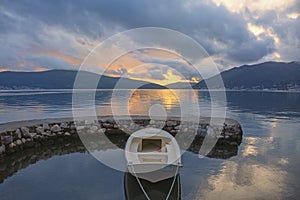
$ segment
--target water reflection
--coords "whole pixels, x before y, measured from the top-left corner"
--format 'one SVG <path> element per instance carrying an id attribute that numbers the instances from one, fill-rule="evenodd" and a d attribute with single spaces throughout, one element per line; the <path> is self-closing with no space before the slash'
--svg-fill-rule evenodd
<path id="1" fill-rule="evenodd" d="M 200 112 L 202 116 L 210 116 L 210 95 L 207 91 L 171 90 L 121 90 L 117 91 L 107 90 L 97 90 L 95 97 L 91 91 L 81 91 L 82 94 L 93 102 L 95 99 L 96 110 L 98 115 L 109 115 L 112 113 L 111 108 L 113 102 L 119 109 L 115 109 L 134 115 L 148 114 L 149 108 L 155 104 L 162 104 L 168 113 L 168 114 L 180 116 L 182 104 L 187 106 L 185 108 L 187 113 L 191 114 L 195 113 L 193 106 L 199 104 Z M 72 90 L 65 90 L 61 91 L 42 91 L 36 92 L 32 91 L 22 92 L 13 91 L 5 92 L 0 92 L 0 112 L 4 115 L 0 115 L 0 122 L 16 121 L 40 118 L 59 117 L 68 117 L 72 116 Z M 300 117 L 300 108 L 299 104 L 300 100 L 300 93 L 283 93 L 261 92 L 227 92 L 227 115 L 235 112 L 244 113 L 249 113 L 272 116 L 272 124 L 276 125 L 276 119 L 282 119 L 288 117 Z M 89 105 L 89 101 L 82 101 L 78 106 L 79 109 L 85 110 Z M 218 97 L 217 91 L 210 94 Z M 216 110 L 218 107 L 218 99 L 216 102 Z M 219 106 L 224 105 L 221 101 Z M 113 92 L 117 94 L 112 96 Z"/>
<path id="2" fill-rule="evenodd" d="M 141 179 L 139 179 L 140 182 L 147 195 L 150 199 L 164 199 L 177 200 L 181 199 L 181 191 L 180 176 L 179 174 L 175 176 L 177 177 L 172 177 L 168 179 L 163 180 L 157 183 L 152 183 L 148 181 Z M 142 190 L 136 178 L 131 174 L 127 172 L 125 173 L 124 174 L 124 188 L 125 196 L 126 200 L 142 200 L 147 199 L 145 194 Z"/>
<path id="3" fill-rule="evenodd" d="M 242 143 L 236 149 L 220 148 L 214 152 L 226 155 L 237 155 L 226 157 L 229 159 L 210 159 L 214 158 L 225 158 L 214 155 L 210 158 L 199 159 L 195 151 L 191 149 L 183 155 L 183 167 L 180 173 L 181 198 L 188 199 L 299 199 L 300 193 L 300 181 L 298 177 L 300 173 L 300 137 L 299 133 L 300 113 L 300 94 L 294 93 L 227 92 L 228 105 L 227 116 L 238 120 L 242 125 L 244 134 Z M 69 145 L 62 145 L 56 149 L 46 145 L 41 151 L 31 150 L 22 154 L 11 156 L 5 161 L 0 161 L 0 174 L 1 182 L 0 187 L 1 199 L 38 199 L 38 197 L 48 199 L 85 199 L 124 199 L 124 180 L 125 174 L 114 171 L 100 164 L 82 149 L 71 148 L 73 142 Z M 59 116 L 64 116 L 70 114 L 71 102 L 71 95 L 67 93 L 54 94 L 18 95 L 12 96 L 0 95 L 0 122 L 35 118 L 45 118 Z M 108 109 L 111 102 L 111 91 L 98 91 L 99 98 L 95 100 L 98 109 Z M 199 100 L 200 108 L 209 110 L 209 96 L 207 92 L 200 91 L 197 95 Z M 138 102 L 147 96 L 147 90 L 137 94 L 137 100 L 132 102 L 131 112 L 135 113 L 134 104 L 144 104 Z M 178 105 L 176 101 L 171 102 L 165 101 L 166 105 L 174 104 L 169 110 L 171 114 L 178 112 Z M 189 92 L 182 91 L 181 94 L 188 100 Z M 41 109 L 37 112 L 35 107 L 42 104 Z M 38 190 L 34 190 L 38 184 L 42 186 Z M 112 150 L 106 149 L 103 153 L 108 153 Z M 57 157 L 55 155 L 65 154 L 65 156 Z M 72 152 L 83 152 L 70 154 Z M 84 101 L 81 107 L 84 108 Z M 139 112 L 144 112 L 142 108 Z"/>
<path id="4" fill-rule="evenodd" d="M 45 160 L 57 155 L 63 155 L 72 153 L 77 152 L 87 152 L 81 141 L 78 136 L 75 135 L 71 137 L 69 136 L 62 136 L 64 140 L 61 139 L 55 140 L 50 139 L 41 143 L 41 146 L 30 149 L 25 149 L 23 150 L 5 157 L 4 159 L 0 160 L 0 183 L 4 181 L 8 177 L 12 175 L 22 169 L 41 160 Z M 117 148 L 124 149 L 126 142 L 129 136 L 123 132 L 119 131 L 110 130 L 105 133 L 109 140 L 114 144 L 102 142 L 100 146 L 95 147 L 95 151 L 106 154 L 111 156 L 110 152 L 113 153 Z M 238 146 L 225 146 L 220 144 L 215 146 L 212 150 L 207 156 L 212 158 L 225 159 L 232 157 L 237 155 L 238 151 Z M 188 150 L 188 151 L 198 155 L 199 149 L 201 144 L 196 145 L 192 145 Z M 194 141 L 194 143 L 198 143 L 200 141 Z"/>
<path id="5" fill-rule="evenodd" d="M 207 187 L 201 188 L 197 193 L 197 198 L 202 199 L 285 199 L 292 191 L 287 187 L 286 172 L 274 166 L 262 165 L 257 165 L 257 163 L 251 163 L 251 159 L 250 161 L 238 163 L 230 161 L 225 162 L 217 175 L 212 176 L 208 179 L 208 183 Z"/>

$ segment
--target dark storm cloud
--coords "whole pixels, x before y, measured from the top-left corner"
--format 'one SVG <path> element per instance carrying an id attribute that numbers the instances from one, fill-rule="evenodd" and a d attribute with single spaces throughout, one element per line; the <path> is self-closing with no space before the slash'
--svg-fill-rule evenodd
<path id="1" fill-rule="evenodd" d="M 42 0 L 25 0 L 19 1 L 3 0 L 0 5 L 0 50 L 1 66 L 9 66 L 18 65 L 20 61 L 28 59 L 33 62 L 29 49 L 61 51 L 77 56 L 79 48 L 92 49 L 92 44 L 90 40 L 101 40 L 119 31 L 137 27 L 154 26 L 169 28 L 185 33 L 202 44 L 210 55 L 220 55 L 232 63 L 254 62 L 275 51 L 274 39 L 267 35 L 258 40 L 247 28 L 247 21 L 242 14 L 232 13 L 222 6 L 216 6 L 215 4 L 203 1 L 198 2 L 177 0 L 167 1 L 161 0 L 157 1 L 135 0 L 128 1 L 120 0 L 101 1 L 95 0 L 86 1 L 72 0 L 59 1 L 55 0 L 50 1 Z M 276 25 L 277 17 L 276 12 L 272 11 L 258 19 L 250 18 L 253 22 L 263 25 L 271 24 L 285 43 L 290 46 L 295 37 L 299 39 L 299 24 L 297 20 Z M 36 58 L 39 64 L 42 60 L 48 65 L 51 60 L 43 58 Z M 53 60 L 53 65 L 61 64 L 62 69 L 67 64 Z M 287 29 L 286 23 L 295 27 Z"/>

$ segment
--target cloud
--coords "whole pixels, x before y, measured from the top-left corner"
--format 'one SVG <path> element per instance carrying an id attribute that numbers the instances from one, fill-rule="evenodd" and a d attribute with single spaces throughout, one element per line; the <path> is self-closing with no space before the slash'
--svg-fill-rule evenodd
<path id="1" fill-rule="evenodd" d="M 218 65 L 224 69 L 240 64 L 258 62 L 269 59 L 289 61 L 294 60 L 300 60 L 299 51 L 300 26 L 299 17 L 292 17 L 291 12 L 295 16 L 299 13 L 299 2 L 293 0 L 285 1 L 275 1 L 268 0 L 262 7 L 262 2 L 237 1 L 233 0 L 224 2 L 219 0 L 209 1 L 180 0 L 166 1 L 162 0 L 156 1 L 137 0 L 127 1 L 120 0 L 102 1 L 95 0 L 85 1 L 74 0 L 54 1 L 41 0 L 37 1 L 28 0 L 18 1 L 2 0 L 0 7 L 0 66 L 14 70 L 22 69 L 25 63 L 30 65 L 27 69 L 33 69 L 44 66 L 48 68 L 67 68 L 77 65 L 97 43 L 117 32 L 133 28 L 151 26 L 168 28 L 176 30 L 188 35 L 203 45 L 210 55 L 215 58 Z M 156 60 L 156 63 L 164 64 L 181 70 L 185 69 L 184 75 L 189 76 L 192 72 L 180 62 L 164 60 Z M 249 24 L 262 28 L 263 32 L 257 35 L 249 28 Z M 49 52 L 56 52 L 55 54 L 49 55 Z M 41 52 L 38 56 L 36 52 Z"/>

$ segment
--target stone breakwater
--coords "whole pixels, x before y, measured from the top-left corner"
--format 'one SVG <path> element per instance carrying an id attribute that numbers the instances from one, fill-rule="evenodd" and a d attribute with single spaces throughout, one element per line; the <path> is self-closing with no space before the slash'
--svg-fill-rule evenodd
<path id="1" fill-rule="evenodd" d="M 75 138 L 79 139 L 78 132 L 92 135 L 100 131 L 105 134 L 112 142 L 117 144 L 120 148 L 124 148 L 124 143 L 120 144 L 120 142 L 114 140 L 113 134 L 124 135 L 125 140 L 129 136 L 121 130 L 129 130 L 129 132 L 133 132 L 141 128 L 150 127 L 161 128 L 174 136 L 180 133 L 180 137 L 191 137 L 192 132 L 193 141 L 187 149 L 193 152 L 197 152 L 200 148 L 204 138 L 207 134 L 211 137 L 216 137 L 218 140 L 216 147 L 221 150 L 211 152 L 208 156 L 215 157 L 226 157 L 226 152 L 230 152 L 232 146 L 235 152 L 242 139 L 242 129 L 240 125 L 236 120 L 226 119 L 224 123 L 220 125 L 212 125 L 209 118 L 203 119 L 198 124 L 182 121 L 176 117 L 165 120 L 150 120 L 149 118 L 141 117 L 136 117 L 131 121 L 125 118 L 120 121 L 121 125 L 115 122 L 112 117 L 103 117 L 97 121 L 85 120 L 79 122 L 75 122 L 70 119 L 34 120 L 32 121 L 11 123 L 0 125 L 0 158 L 28 149 L 38 148 L 45 146 L 50 146 L 58 142 L 60 143 L 69 142 Z M 101 144 L 101 149 L 106 149 L 105 144 Z M 112 147 L 108 145 L 108 148 Z"/>

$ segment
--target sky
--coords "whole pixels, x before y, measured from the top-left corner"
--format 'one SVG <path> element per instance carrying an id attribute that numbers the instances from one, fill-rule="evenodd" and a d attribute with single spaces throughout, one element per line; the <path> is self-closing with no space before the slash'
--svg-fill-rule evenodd
<path id="1" fill-rule="evenodd" d="M 77 70 L 85 58 L 98 44 L 111 36 L 120 32 L 135 28 L 148 27 L 160 27 L 175 30 L 187 35 L 204 47 L 220 71 L 245 64 L 251 64 L 269 61 L 280 61 L 287 62 L 300 60 L 300 1 L 294 0 L 228 0 L 224 1 L 220 0 L 174 0 L 170 1 L 160 0 L 133 0 L 129 1 L 119 0 L 100 1 L 96 0 L 83 1 L 75 0 L 54 1 L 40 0 L 24 0 L 20 1 L 0 0 L 0 71 L 40 71 L 54 69 L 72 69 Z M 163 52 L 159 50 L 148 50 L 128 53 L 112 63 L 106 74 L 112 76 L 120 76 L 126 73 L 129 78 L 147 80 L 165 85 L 179 81 L 198 81 L 199 77 L 188 63 L 178 55 L 168 52 Z M 97 67 L 104 68 L 100 63 Z M 115 50 L 108 49 L 107 52 Z"/>

